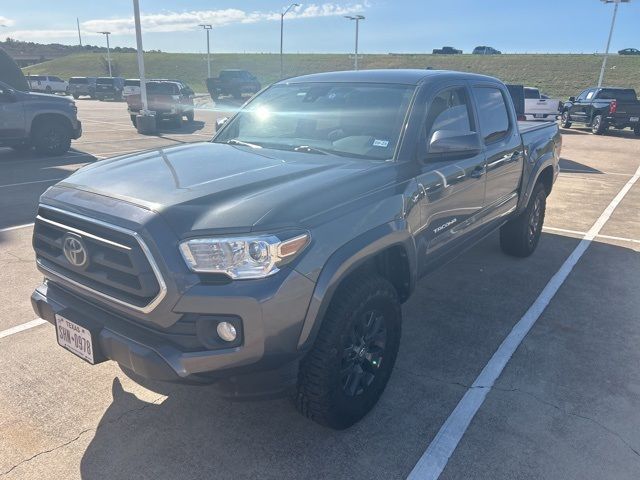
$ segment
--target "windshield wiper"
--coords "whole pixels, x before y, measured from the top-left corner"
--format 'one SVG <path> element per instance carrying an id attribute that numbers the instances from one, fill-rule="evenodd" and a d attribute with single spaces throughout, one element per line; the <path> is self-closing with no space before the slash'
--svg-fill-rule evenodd
<path id="1" fill-rule="evenodd" d="M 262 148 L 262 146 L 256 144 L 243 141 L 236 139 L 231 139 L 227 141 L 224 143 L 231 145 L 238 145 L 245 146 L 253 148 Z"/>
<path id="2" fill-rule="evenodd" d="M 301 146 L 294 147 L 293 150 L 297 152 L 312 153 L 317 153 L 325 155 L 333 154 L 325 150 L 319 148 L 306 145 L 299 145 Z"/>

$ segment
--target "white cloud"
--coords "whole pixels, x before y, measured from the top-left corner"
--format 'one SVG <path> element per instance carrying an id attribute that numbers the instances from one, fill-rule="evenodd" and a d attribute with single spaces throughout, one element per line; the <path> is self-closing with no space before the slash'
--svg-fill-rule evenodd
<path id="1" fill-rule="evenodd" d="M 153 14 L 142 14 L 141 21 L 143 32 L 173 32 L 193 30 L 198 28 L 198 24 L 211 24 L 214 28 L 232 24 L 279 20 L 280 12 L 266 12 L 256 11 L 250 12 L 231 8 L 218 10 L 199 10 L 183 12 L 168 12 Z M 293 9 L 287 15 L 288 19 L 339 16 L 361 12 L 370 6 L 368 0 L 358 3 L 342 4 L 332 3 L 302 5 Z M 96 19 L 83 22 L 81 28 L 87 32 L 109 31 L 115 34 L 134 34 L 134 24 L 133 17 L 123 17 L 108 19 Z"/>
<path id="2" fill-rule="evenodd" d="M 3 25 L 7 27 L 13 26 L 15 23 L 15 21 L 9 18 L 2 16 L 0 16 L 0 25 Z"/>
<path id="3" fill-rule="evenodd" d="M 73 38 L 77 38 L 77 30 L 21 30 L 5 31 L 0 30 L 1 37 L 4 38 L 9 37 L 17 40 L 30 41 L 45 41 L 53 39 Z"/>

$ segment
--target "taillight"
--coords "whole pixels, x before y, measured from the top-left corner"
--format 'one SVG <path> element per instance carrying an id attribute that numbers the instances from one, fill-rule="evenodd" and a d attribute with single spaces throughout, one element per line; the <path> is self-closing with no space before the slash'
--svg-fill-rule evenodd
<path id="1" fill-rule="evenodd" d="M 617 110 L 617 100 L 614 100 L 610 103 L 609 114 L 615 114 Z"/>

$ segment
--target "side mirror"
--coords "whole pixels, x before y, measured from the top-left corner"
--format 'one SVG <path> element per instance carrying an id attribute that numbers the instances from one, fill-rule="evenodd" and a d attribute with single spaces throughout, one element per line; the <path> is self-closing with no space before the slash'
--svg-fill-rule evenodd
<path id="1" fill-rule="evenodd" d="M 217 119 L 215 123 L 215 130 L 216 132 L 220 130 L 224 124 L 228 121 L 228 117 L 223 117 L 218 119 Z"/>
<path id="2" fill-rule="evenodd" d="M 432 134 L 429 144 L 428 155 L 438 155 L 460 157 L 467 157 L 475 155 L 481 152 L 482 148 L 480 137 L 476 132 L 462 132 L 451 130 L 438 130 Z"/>
<path id="3" fill-rule="evenodd" d="M 16 100 L 16 96 L 14 91 L 10 89 L 2 89 L 4 90 L 0 90 L 0 100 L 1 100 L 8 103 L 14 102 Z"/>
<path id="4" fill-rule="evenodd" d="M 575 102 L 576 98 L 575 96 L 570 96 L 569 99 L 570 102 Z"/>

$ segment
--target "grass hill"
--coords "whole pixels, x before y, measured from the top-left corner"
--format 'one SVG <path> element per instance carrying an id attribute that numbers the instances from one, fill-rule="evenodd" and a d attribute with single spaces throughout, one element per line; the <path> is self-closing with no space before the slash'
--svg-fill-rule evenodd
<path id="1" fill-rule="evenodd" d="M 543 92 L 555 97 L 565 98 L 597 83 L 602 56 L 587 54 L 507 54 L 491 56 L 471 55 L 389 54 L 364 55 L 360 63 L 362 69 L 385 68 L 421 68 L 446 69 L 486 74 L 498 77 L 508 83 L 520 83 L 541 88 Z M 206 91 L 204 84 L 207 70 L 206 55 L 150 52 L 145 54 L 145 65 L 147 76 L 158 78 L 177 78 L 186 82 L 199 92 Z M 41 74 L 52 74 L 67 78 L 74 76 L 94 76 L 105 75 L 105 55 L 98 53 L 81 53 L 67 56 L 25 68 L 24 73 Z M 279 56 L 275 54 L 212 54 L 212 72 L 216 76 L 221 69 L 230 68 L 246 69 L 256 74 L 264 85 L 279 79 Z M 285 58 L 285 76 L 291 76 L 322 71 L 345 70 L 352 68 L 353 61 L 345 54 L 287 54 Z M 640 92 L 640 56 L 622 56 L 614 55 L 609 58 L 605 81 L 606 85 L 635 87 Z M 114 71 L 127 78 L 138 78 L 136 55 L 132 53 L 113 53 Z"/>

